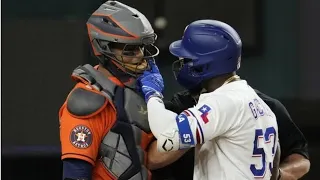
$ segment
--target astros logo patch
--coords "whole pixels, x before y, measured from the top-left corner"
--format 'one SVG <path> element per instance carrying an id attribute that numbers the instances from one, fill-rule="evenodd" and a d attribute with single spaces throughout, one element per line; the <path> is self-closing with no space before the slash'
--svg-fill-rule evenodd
<path id="1" fill-rule="evenodd" d="M 89 147 L 91 145 L 92 141 L 92 133 L 90 129 L 86 126 L 82 125 L 77 125 L 79 126 L 74 127 L 71 132 L 70 135 L 70 140 L 73 146 L 80 149 L 84 149 Z"/>

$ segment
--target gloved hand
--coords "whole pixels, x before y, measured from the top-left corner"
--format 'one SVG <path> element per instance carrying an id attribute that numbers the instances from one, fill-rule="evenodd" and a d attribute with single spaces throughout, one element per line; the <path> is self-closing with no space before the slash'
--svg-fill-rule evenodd
<path id="1" fill-rule="evenodd" d="M 144 95 L 146 103 L 147 102 L 151 96 L 157 96 L 161 98 L 163 98 L 163 97 L 162 93 L 164 88 L 164 84 L 162 76 L 157 66 L 154 61 L 155 60 L 149 60 L 149 62 L 148 62 L 151 68 L 149 71 L 145 71 L 138 79 L 138 85 L 140 86 L 139 88 L 142 92 Z"/>

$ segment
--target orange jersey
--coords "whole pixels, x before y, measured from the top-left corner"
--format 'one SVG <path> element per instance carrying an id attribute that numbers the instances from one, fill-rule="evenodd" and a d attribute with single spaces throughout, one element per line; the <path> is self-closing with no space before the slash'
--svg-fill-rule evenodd
<path id="1" fill-rule="evenodd" d="M 113 179 L 111 174 L 110 175 L 105 171 L 100 163 L 97 163 L 98 152 L 102 139 L 110 129 L 114 123 L 116 119 L 116 113 L 113 107 L 107 100 L 103 107 L 104 109 L 97 114 L 87 118 L 86 119 L 77 117 L 70 113 L 66 107 L 66 101 L 62 106 L 59 113 L 60 121 L 60 138 L 62 150 L 62 154 L 61 159 L 71 158 L 80 159 L 86 161 L 90 163 L 94 166 L 93 177 L 94 180 L 104 180 Z M 74 88 L 83 88 L 90 91 L 93 91 L 85 87 L 86 85 L 82 83 L 78 83 Z M 94 91 L 95 93 L 99 92 Z"/>
<path id="2" fill-rule="evenodd" d="M 85 91 L 89 91 L 98 95 L 102 95 L 100 91 L 94 90 L 88 85 L 79 81 L 69 95 L 66 102 L 62 106 L 59 112 L 60 126 L 60 138 L 62 150 L 62 155 L 61 160 L 69 158 L 80 159 L 88 162 L 92 164 L 94 168 L 93 169 L 92 180 L 112 180 L 116 179 L 105 167 L 102 161 L 98 158 L 99 154 L 99 148 L 102 141 L 113 126 L 117 119 L 117 113 L 113 103 L 108 100 L 106 100 L 96 112 L 88 115 L 77 116 L 70 112 L 68 108 L 67 102 L 72 92 L 80 89 Z M 146 148 L 153 137 L 152 134 L 148 134 L 142 131 L 141 136 L 141 143 L 140 145 L 145 152 Z M 111 80 L 117 84 L 120 85 L 119 81 L 112 77 Z M 144 164 L 147 162 L 145 157 L 145 162 L 141 162 Z M 150 173 L 147 174 L 151 177 Z"/>

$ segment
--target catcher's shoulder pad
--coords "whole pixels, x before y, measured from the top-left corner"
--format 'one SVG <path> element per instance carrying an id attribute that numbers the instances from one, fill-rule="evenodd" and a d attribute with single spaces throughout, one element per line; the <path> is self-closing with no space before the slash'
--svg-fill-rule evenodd
<path id="1" fill-rule="evenodd" d="M 71 115 L 72 115 L 78 118 L 88 118 L 93 116 L 97 114 L 103 110 L 106 106 L 109 100 L 103 95 L 99 94 L 99 93 L 82 88 L 75 88 L 69 95 L 67 101 L 67 109 Z"/>

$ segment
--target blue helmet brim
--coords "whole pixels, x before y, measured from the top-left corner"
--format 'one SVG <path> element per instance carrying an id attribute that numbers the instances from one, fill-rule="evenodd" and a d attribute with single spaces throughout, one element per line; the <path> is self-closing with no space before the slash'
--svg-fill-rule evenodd
<path id="1" fill-rule="evenodd" d="M 184 48 L 182 44 L 182 40 L 177 40 L 179 41 L 175 41 L 170 44 L 169 49 L 170 53 L 177 57 L 179 57 L 191 59 L 196 59 L 196 57 L 192 55 L 189 51 Z"/>

